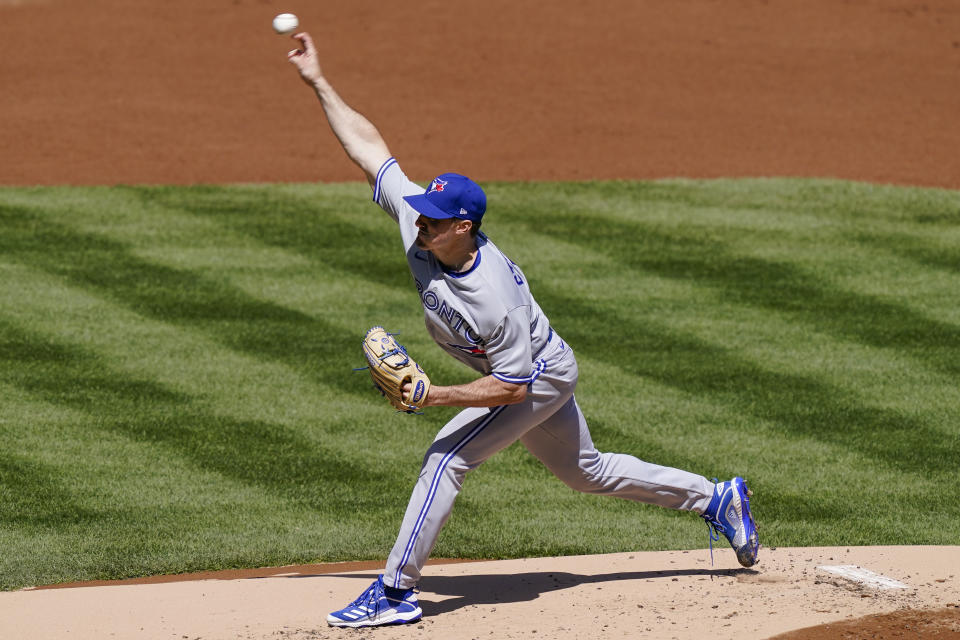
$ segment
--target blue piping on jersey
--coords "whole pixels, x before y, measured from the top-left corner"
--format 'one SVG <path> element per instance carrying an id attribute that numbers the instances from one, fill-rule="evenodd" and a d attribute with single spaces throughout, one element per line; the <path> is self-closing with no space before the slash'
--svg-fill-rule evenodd
<path id="1" fill-rule="evenodd" d="M 435 472 L 426 498 L 408 542 L 394 578 L 394 586 L 399 585 L 402 571 L 408 560 L 436 494 L 443 471 L 455 455 L 485 428 L 505 409 L 507 405 L 503 405 L 493 409 L 491 413 L 475 427 L 443 457 Z"/>
<path id="2" fill-rule="evenodd" d="M 381 191 L 380 187 L 382 178 L 386 170 L 391 166 L 398 163 L 394 157 L 391 157 L 385 161 L 378 171 L 376 178 L 374 187 L 373 200 L 375 203 L 379 204 L 380 191 Z"/>
<path id="3" fill-rule="evenodd" d="M 441 268 L 445 274 L 455 278 L 461 278 L 466 276 L 475 270 L 480 265 L 482 253 L 479 246 L 478 246 L 476 259 L 469 269 L 459 272 L 448 270 L 441 265 Z"/>
<path id="4" fill-rule="evenodd" d="M 499 380 L 509 383 L 516 384 L 529 384 L 534 382 L 547 368 L 547 363 L 545 359 L 540 359 L 534 362 L 533 369 L 530 376 L 520 377 L 508 376 L 496 373 L 492 373 L 491 375 Z"/>

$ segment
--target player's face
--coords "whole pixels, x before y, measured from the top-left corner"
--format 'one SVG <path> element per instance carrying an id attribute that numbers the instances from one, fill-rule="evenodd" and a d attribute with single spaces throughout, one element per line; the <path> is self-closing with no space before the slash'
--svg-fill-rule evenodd
<path id="1" fill-rule="evenodd" d="M 415 243 L 418 248 L 426 250 L 432 250 L 446 246 L 454 239 L 456 220 L 452 218 L 446 219 L 436 219 L 430 218 L 420 215 L 415 223 L 418 228 L 418 234 Z"/>

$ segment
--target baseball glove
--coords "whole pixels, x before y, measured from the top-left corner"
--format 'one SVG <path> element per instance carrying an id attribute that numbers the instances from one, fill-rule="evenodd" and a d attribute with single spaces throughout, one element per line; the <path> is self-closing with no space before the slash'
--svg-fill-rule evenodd
<path id="1" fill-rule="evenodd" d="M 362 344 L 363 351 L 368 363 L 368 369 L 376 387 L 397 410 L 413 414 L 420 409 L 430 389 L 430 380 L 421 367 L 409 357 L 404 347 L 397 342 L 382 326 L 373 326 L 366 334 Z M 411 388 L 405 397 L 403 387 L 406 382 L 411 383 Z"/>

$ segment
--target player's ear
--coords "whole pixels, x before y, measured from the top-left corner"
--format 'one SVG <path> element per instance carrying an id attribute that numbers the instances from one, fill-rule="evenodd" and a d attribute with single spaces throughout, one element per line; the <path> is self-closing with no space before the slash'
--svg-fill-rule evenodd
<path id="1" fill-rule="evenodd" d="M 457 234 L 470 234 L 472 228 L 474 224 L 471 220 L 458 220 L 457 229 Z"/>

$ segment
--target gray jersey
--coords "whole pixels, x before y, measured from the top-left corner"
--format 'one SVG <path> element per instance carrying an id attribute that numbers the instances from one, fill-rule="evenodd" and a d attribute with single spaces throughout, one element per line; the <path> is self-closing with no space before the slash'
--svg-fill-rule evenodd
<path id="1" fill-rule="evenodd" d="M 395 159 L 391 158 L 379 169 L 374 186 L 374 200 L 398 223 L 406 255 L 424 311 L 425 324 L 430 335 L 443 350 L 480 373 L 513 383 L 529 383 L 536 379 L 546 366 L 545 360 L 539 357 L 552 336 L 548 321 L 532 296 L 525 277 L 519 267 L 508 258 L 482 233 L 477 237 L 478 252 L 473 265 L 465 271 L 455 272 L 445 269 L 431 253 L 416 247 L 418 213 L 403 200 L 403 196 L 422 194 L 426 190 L 407 178 Z"/>

